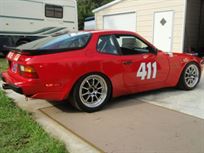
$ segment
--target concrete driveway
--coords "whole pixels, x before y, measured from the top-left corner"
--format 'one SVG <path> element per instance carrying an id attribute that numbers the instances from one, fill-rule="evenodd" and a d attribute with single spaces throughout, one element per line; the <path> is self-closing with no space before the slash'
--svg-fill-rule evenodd
<path id="1" fill-rule="evenodd" d="M 41 100 L 29 100 L 26 102 L 24 97 L 11 91 L 7 92 L 8 96 L 14 99 L 18 106 L 32 113 L 34 118 L 38 122 L 49 132 L 53 135 L 64 141 L 69 151 L 78 153 L 83 152 L 122 152 L 156 153 L 204 153 L 204 122 L 203 118 L 204 114 L 204 90 L 204 77 L 202 77 L 201 83 L 195 90 L 186 92 L 174 89 L 166 89 L 148 92 L 144 94 L 138 94 L 115 99 L 106 106 L 102 111 L 94 113 L 88 113 L 78 112 L 65 102 L 51 103 Z"/>
<path id="2" fill-rule="evenodd" d="M 185 91 L 174 89 L 165 89 L 148 92 L 144 94 L 140 94 L 139 97 L 140 100 L 153 104 L 160 106 L 180 112 L 204 119 L 204 73 L 201 78 L 200 82 L 197 87 L 194 90 L 190 91 Z"/>

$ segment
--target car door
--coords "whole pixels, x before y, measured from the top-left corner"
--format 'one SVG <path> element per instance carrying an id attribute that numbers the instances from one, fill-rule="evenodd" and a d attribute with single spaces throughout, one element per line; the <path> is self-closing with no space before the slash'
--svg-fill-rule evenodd
<path id="1" fill-rule="evenodd" d="M 166 55 L 161 52 L 155 53 L 155 50 L 142 40 L 135 36 L 131 35 L 115 35 L 116 40 L 120 48 L 121 54 L 121 60 L 123 68 L 123 76 L 124 82 L 126 86 L 134 88 L 134 90 L 139 91 L 147 90 L 161 87 L 165 84 L 164 83 L 167 78 L 169 69 L 169 64 L 167 55 Z"/>

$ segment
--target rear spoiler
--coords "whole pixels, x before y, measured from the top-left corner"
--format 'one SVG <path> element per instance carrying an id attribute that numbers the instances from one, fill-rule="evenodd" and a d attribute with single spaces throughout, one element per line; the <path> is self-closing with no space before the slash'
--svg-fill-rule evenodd
<path id="1" fill-rule="evenodd" d="M 52 54 L 64 52 L 74 51 L 79 50 L 83 48 L 85 47 L 75 48 L 70 48 L 66 49 L 68 48 L 62 49 L 46 49 L 26 50 L 27 49 L 23 50 L 16 47 L 12 47 L 4 46 L 3 47 L 12 52 L 20 54 L 33 56 L 38 55 Z"/>
<path id="2" fill-rule="evenodd" d="M 21 54 L 30 55 L 29 52 L 27 52 L 16 47 L 11 47 L 4 45 L 3 47 L 9 51 L 12 52 Z"/>

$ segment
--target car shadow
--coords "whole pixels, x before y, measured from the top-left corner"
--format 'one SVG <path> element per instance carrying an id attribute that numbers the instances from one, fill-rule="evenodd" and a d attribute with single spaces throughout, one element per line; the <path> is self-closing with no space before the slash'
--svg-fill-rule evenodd
<path id="1" fill-rule="evenodd" d="M 114 98 L 109 102 L 105 105 L 103 109 L 97 112 L 104 111 L 108 111 L 116 109 L 127 108 L 132 106 L 139 105 L 144 103 L 146 102 L 140 99 L 142 99 L 146 96 L 151 95 L 155 95 L 163 93 L 168 93 L 177 91 L 181 91 L 180 90 L 173 88 L 163 88 L 165 89 L 161 89 L 149 91 L 141 93 L 134 94 L 122 96 L 115 98 Z M 70 104 L 68 100 L 63 100 L 65 101 L 55 102 L 50 102 L 53 106 L 54 107 L 55 107 L 61 111 L 67 113 L 83 113 L 85 112 L 81 111 L 78 110 Z"/>

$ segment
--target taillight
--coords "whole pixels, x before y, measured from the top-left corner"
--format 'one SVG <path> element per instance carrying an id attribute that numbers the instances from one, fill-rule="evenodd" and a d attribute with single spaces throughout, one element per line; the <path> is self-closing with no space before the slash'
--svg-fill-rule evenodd
<path id="1" fill-rule="evenodd" d="M 29 66 L 19 65 L 19 71 L 20 75 L 26 78 L 38 78 L 37 72 L 35 70 L 32 66 Z"/>

